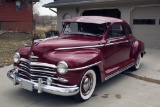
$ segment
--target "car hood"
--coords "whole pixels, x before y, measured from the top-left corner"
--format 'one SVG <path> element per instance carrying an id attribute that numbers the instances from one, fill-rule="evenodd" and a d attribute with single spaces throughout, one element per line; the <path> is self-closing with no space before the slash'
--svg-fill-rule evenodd
<path id="1" fill-rule="evenodd" d="M 95 38 L 97 37 L 93 37 L 77 36 L 64 36 L 60 37 L 56 37 L 39 40 L 36 40 L 32 46 L 31 51 L 32 52 L 39 54 L 44 53 L 50 51 L 59 50 L 57 49 L 64 50 L 66 49 L 64 48 L 70 49 L 79 47 L 83 48 L 84 47 L 88 47 L 92 46 L 92 47 L 96 46 L 101 45 L 100 39 Z"/>

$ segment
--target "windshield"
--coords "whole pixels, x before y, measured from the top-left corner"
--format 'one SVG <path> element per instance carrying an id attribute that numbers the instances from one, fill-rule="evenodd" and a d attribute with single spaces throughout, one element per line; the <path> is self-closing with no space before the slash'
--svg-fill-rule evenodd
<path id="1" fill-rule="evenodd" d="M 62 33 L 67 34 L 81 34 L 95 36 L 99 36 L 104 34 L 106 30 L 107 26 L 106 28 L 106 24 L 100 24 L 86 23 L 79 23 L 73 22 L 75 23 L 71 22 L 73 23 L 65 23 L 64 26 L 64 32 Z"/>

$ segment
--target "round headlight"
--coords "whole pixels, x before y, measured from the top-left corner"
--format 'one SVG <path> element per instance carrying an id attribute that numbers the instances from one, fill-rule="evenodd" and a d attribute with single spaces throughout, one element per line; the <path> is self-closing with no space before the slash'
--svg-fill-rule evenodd
<path id="1" fill-rule="evenodd" d="M 15 63 L 19 63 L 20 61 L 20 54 L 17 52 L 16 52 L 13 57 L 13 59 Z"/>
<path id="2" fill-rule="evenodd" d="M 66 62 L 62 61 L 60 62 L 59 62 L 57 66 L 57 70 L 60 74 L 64 74 L 67 73 L 68 69 L 68 66 Z"/>

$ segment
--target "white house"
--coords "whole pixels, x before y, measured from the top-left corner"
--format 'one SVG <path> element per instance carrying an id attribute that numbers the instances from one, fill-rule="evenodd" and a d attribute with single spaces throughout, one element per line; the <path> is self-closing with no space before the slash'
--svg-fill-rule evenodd
<path id="1" fill-rule="evenodd" d="M 49 8 L 57 8 L 58 26 L 58 28 L 59 32 L 62 28 L 62 25 L 61 20 L 68 18 L 71 18 L 77 16 L 96 15 L 104 16 L 108 16 L 115 17 L 123 19 L 130 24 L 133 32 L 133 35 L 137 37 L 139 39 L 145 42 L 147 48 L 160 48 L 160 0 L 55 0 L 54 2 L 44 5 L 44 7 Z"/>

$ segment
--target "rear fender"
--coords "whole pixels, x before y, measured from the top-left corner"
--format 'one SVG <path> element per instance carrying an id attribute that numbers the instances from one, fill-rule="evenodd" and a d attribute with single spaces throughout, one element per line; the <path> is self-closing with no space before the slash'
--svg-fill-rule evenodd
<path id="1" fill-rule="evenodd" d="M 138 40 L 136 40 L 133 44 L 132 48 L 133 46 L 132 51 L 132 57 L 134 60 L 137 59 L 138 55 L 141 54 L 142 58 L 144 53 L 145 53 L 144 48 L 144 43 Z"/>

